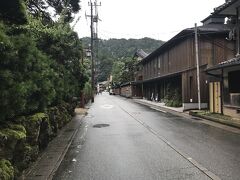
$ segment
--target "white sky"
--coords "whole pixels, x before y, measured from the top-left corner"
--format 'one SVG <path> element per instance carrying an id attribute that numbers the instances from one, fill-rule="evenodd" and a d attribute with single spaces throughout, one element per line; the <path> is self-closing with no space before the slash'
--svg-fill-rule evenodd
<path id="1" fill-rule="evenodd" d="M 99 17 L 102 21 L 99 21 L 98 26 L 98 36 L 103 39 L 116 38 L 139 38 L 148 37 L 164 41 L 168 40 L 182 30 L 186 28 L 193 27 L 195 22 L 196 24 L 201 25 L 200 21 L 207 17 L 212 12 L 214 8 L 224 3 L 226 0 L 102 0 L 98 0 L 102 6 L 98 7 Z M 74 30 L 77 31 L 80 37 L 90 36 L 90 20 L 85 18 L 85 13 L 90 15 L 90 6 L 88 6 L 88 0 L 82 0 L 81 5 L 82 8 L 79 13 L 80 19 L 76 25 Z"/>

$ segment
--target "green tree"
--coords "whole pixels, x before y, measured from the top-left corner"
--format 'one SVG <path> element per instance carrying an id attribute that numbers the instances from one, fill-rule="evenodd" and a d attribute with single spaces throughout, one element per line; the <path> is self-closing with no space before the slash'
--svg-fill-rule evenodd
<path id="1" fill-rule="evenodd" d="M 49 67 L 50 59 L 40 51 L 37 48 L 35 43 L 28 34 L 18 34 L 15 36 L 7 36 L 5 31 L 1 31 L 0 39 L 1 43 L 0 68 L 0 85 L 1 83 L 0 92 L 0 102 L 1 100 L 0 108 L 1 120 L 13 117 L 17 115 L 32 112 L 39 110 L 43 110 L 49 105 L 50 105 L 55 95 L 55 90 L 50 80 L 52 79 L 53 75 L 53 71 Z"/>
<path id="2" fill-rule="evenodd" d="M 16 116 L 45 110 L 50 106 L 59 104 L 65 101 L 71 102 L 72 98 L 80 95 L 80 92 L 88 78 L 87 78 L 85 70 L 80 61 L 82 57 L 82 44 L 78 37 L 76 32 L 73 31 L 68 23 L 62 21 L 46 24 L 42 19 L 42 17 L 37 17 L 27 14 L 28 22 L 20 25 L 15 23 L 14 19 L 4 18 L 8 16 L 0 16 L 3 21 L 0 24 L 0 81 L 1 85 L 0 90 L 0 120 L 10 119 Z M 15 6 L 15 11 L 20 11 L 21 7 Z"/>
<path id="3" fill-rule="evenodd" d="M 135 81 L 134 80 L 134 74 L 136 71 L 137 60 L 133 58 L 125 58 L 123 62 L 124 62 L 124 67 L 122 71 L 123 71 L 122 76 L 122 78 L 121 78 L 123 82 Z"/>
<path id="4" fill-rule="evenodd" d="M 22 0 L 9 0 L 5 1 L 4 0 L 0 1 L 0 19 L 6 21 L 8 23 L 23 24 L 27 22 L 26 9 L 25 2 Z"/>
<path id="5" fill-rule="evenodd" d="M 104 81 L 108 78 L 111 73 L 113 64 L 113 60 L 110 58 L 105 56 L 103 57 L 98 58 L 101 59 L 99 69 L 98 80 L 99 82 Z"/>
<path id="6" fill-rule="evenodd" d="M 79 6 L 80 0 L 28 0 L 27 2 L 27 6 L 30 12 L 30 13 L 34 15 L 34 17 L 42 17 L 45 23 L 46 22 L 51 22 L 52 20 L 51 14 L 49 12 L 49 7 L 53 8 L 55 10 L 55 14 L 60 15 L 63 17 L 64 17 L 64 22 L 70 22 L 73 18 L 72 14 L 75 13 L 77 13 L 80 9 L 80 4 Z"/>
<path id="7" fill-rule="evenodd" d="M 113 64 L 112 70 L 112 74 L 113 82 L 117 84 L 121 84 L 122 82 L 122 74 L 124 67 L 124 63 L 119 61 L 115 61 Z"/>

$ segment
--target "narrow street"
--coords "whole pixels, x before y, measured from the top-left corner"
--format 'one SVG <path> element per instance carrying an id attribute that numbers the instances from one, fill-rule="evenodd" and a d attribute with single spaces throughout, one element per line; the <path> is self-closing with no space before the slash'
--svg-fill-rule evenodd
<path id="1" fill-rule="evenodd" d="M 145 106 L 134 103 L 131 99 L 128 99 L 117 96 L 111 96 L 106 93 L 96 96 L 95 101 L 88 111 L 88 115 L 83 119 L 82 128 L 78 132 L 66 155 L 54 177 L 55 180 L 64 179 L 71 180 L 80 179 L 84 180 L 97 179 L 95 180 L 136 179 L 144 179 L 148 180 L 153 179 L 223 179 L 229 180 L 234 179 L 239 179 L 240 173 L 240 134 L 231 132 L 202 123 L 201 120 L 186 119 L 182 117 L 156 111 Z"/>

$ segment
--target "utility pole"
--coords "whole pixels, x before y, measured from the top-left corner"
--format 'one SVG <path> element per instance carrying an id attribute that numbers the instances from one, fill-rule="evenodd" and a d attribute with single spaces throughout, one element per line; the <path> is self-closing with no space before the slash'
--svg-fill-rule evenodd
<path id="1" fill-rule="evenodd" d="M 199 59 L 198 44 L 198 38 L 197 29 L 197 25 L 195 22 L 195 46 L 196 60 L 197 76 L 197 83 L 198 99 L 198 109 L 201 110 L 201 103 L 200 88 L 200 76 L 199 63 Z"/>
<path id="2" fill-rule="evenodd" d="M 94 55 L 95 63 L 95 79 L 97 84 L 98 81 L 98 77 L 97 79 L 99 72 L 99 62 L 100 64 L 98 57 L 98 41 L 99 43 L 98 34 L 98 21 L 100 20 L 98 14 L 98 6 L 101 6 L 101 2 L 99 3 L 95 0 L 94 4 L 93 4 L 95 12 L 93 13 L 95 13 L 93 17 L 94 29 L 94 42 L 93 40 L 94 45 L 94 49 L 95 55 L 94 53 L 95 57 Z"/>
<path id="3" fill-rule="evenodd" d="M 94 100 L 95 90 L 95 86 L 94 75 L 95 77 L 94 68 L 94 59 L 93 44 L 93 5 L 91 1 L 90 0 L 91 12 L 91 18 L 90 16 L 91 22 L 90 28 L 91 32 L 91 80 L 92 94 L 91 101 L 93 104 Z"/>
<path id="4" fill-rule="evenodd" d="M 91 10 L 91 14 L 86 17 L 90 17 L 91 22 L 90 26 L 91 36 L 91 81 L 92 95 L 91 100 L 92 104 L 94 102 L 95 88 L 95 52 L 94 52 L 96 48 L 94 48 L 94 41 L 97 37 L 97 25 L 98 21 L 97 6 L 101 6 L 101 4 L 99 5 L 97 4 L 97 0 L 95 0 L 94 5 L 91 0 L 90 1 L 88 4 L 90 6 Z M 93 14 L 93 5 L 95 9 L 95 14 Z"/>

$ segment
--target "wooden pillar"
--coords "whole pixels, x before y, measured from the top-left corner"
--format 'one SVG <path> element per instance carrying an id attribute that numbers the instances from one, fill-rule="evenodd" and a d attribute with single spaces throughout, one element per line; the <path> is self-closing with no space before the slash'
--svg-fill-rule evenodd
<path id="1" fill-rule="evenodd" d="M 237 20 L 237 25 L 236 29 L 237 33 L 236 46 L 236 56 L 238 56 L 240 52 L 240 46 L 239 48 L 240 44 L 240 36 L 239 29 L 240 31 L 239 25 L 240 27 L 239 18 L 239 7 L 236 8 L 237 17 L 236 22 Z"/>

